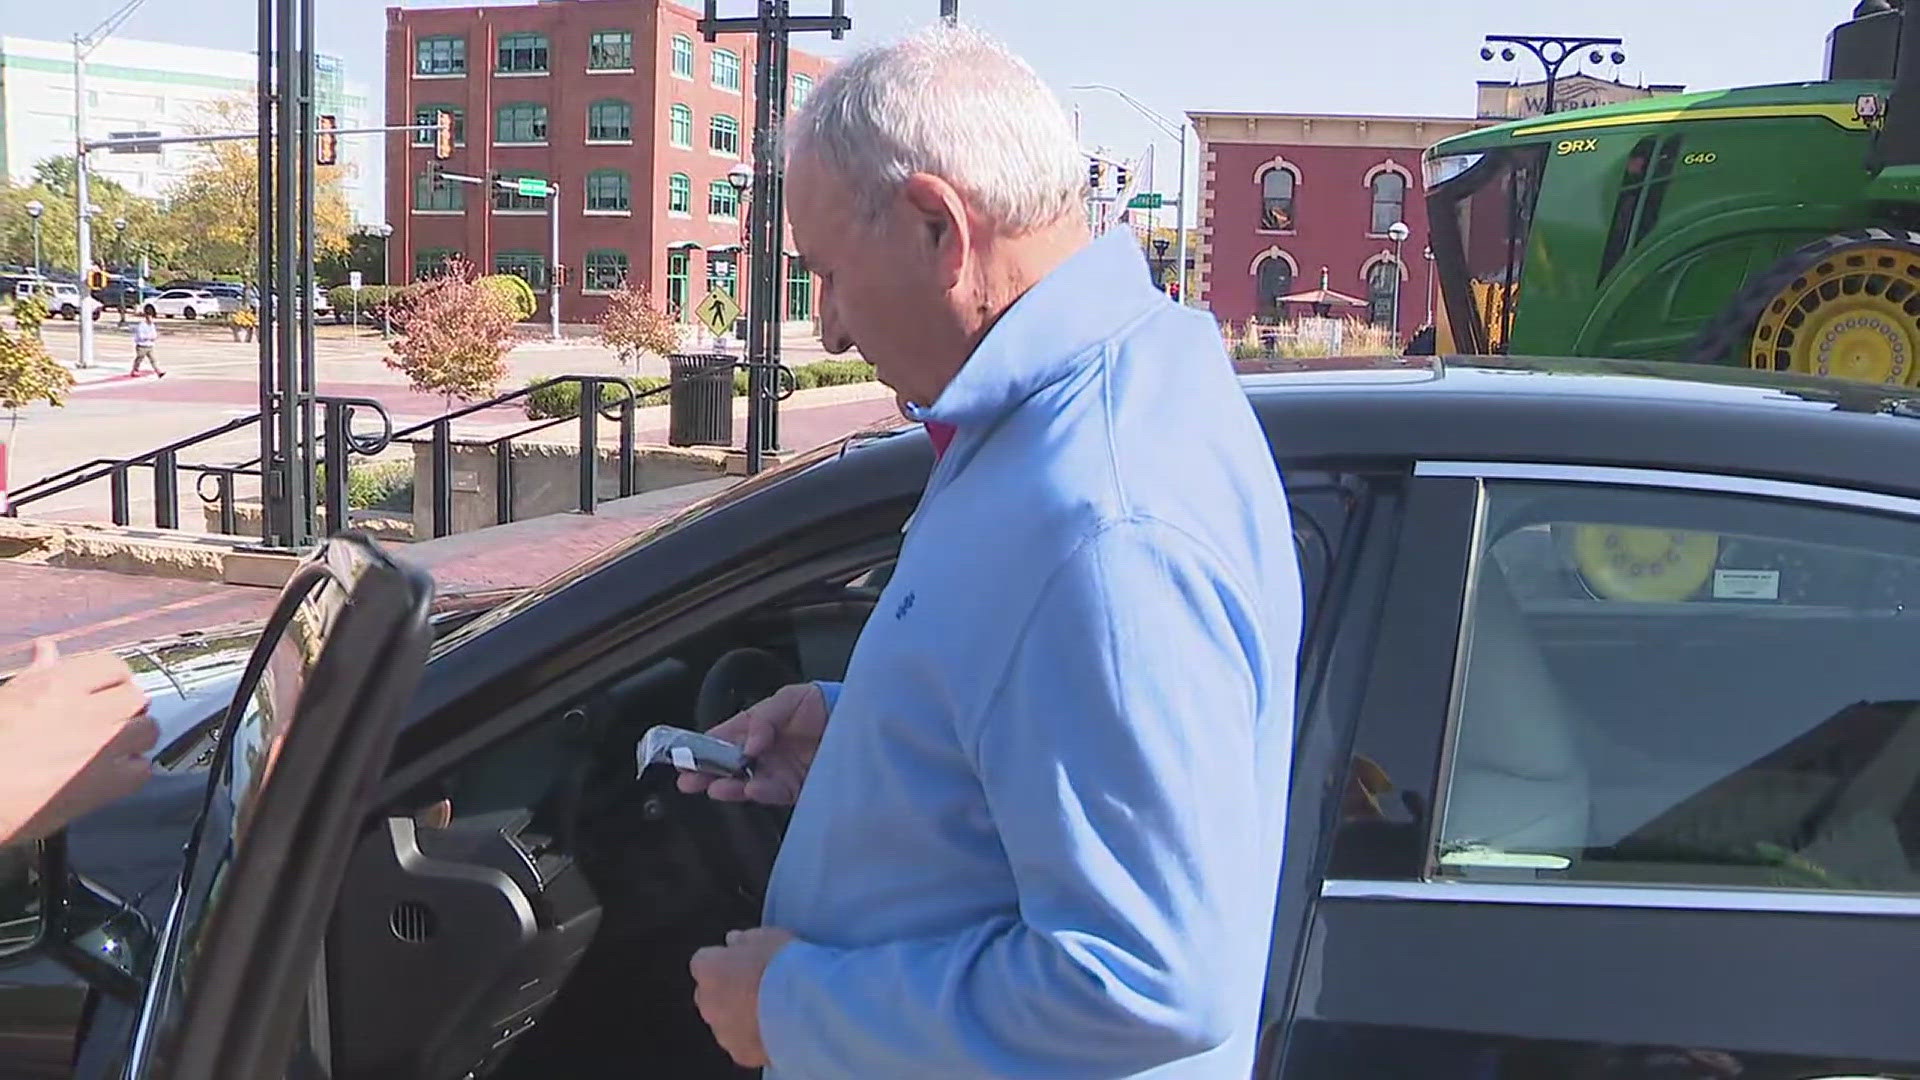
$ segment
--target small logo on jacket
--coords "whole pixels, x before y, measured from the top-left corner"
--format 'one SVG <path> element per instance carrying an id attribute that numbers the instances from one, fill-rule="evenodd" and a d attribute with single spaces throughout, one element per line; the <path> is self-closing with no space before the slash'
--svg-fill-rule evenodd
<path id="1" fill-rule="evenodd" d="M 908 614 L 914 605 L 916 597 L 914 593 L 910 592 L 901 600 L 896 609 L 895 616 L 896 620 L 901 620 Z"/>

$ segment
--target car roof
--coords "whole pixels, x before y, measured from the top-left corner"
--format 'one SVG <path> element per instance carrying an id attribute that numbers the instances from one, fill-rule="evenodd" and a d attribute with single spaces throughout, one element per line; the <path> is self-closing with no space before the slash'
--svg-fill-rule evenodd
<path id="1" fill-rule="evenodd" d="M 1236 366 L 1281 460 L 1324 458 L 1444 459 L 1570 463 L 1734 474 L 1832 484 L 1920 497 L 1920 392 L 1829 378 L 1769 373 L 1725 366 L 1668 362 L 1541 358 L 1389 357 L 1239 362 Z"/>

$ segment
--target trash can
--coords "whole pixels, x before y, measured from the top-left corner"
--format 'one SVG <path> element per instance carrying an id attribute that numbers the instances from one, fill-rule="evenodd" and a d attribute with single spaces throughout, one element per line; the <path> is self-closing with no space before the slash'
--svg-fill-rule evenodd
<path id="1" fill-rule="evenodd" d="M 699 354 L 673 354 L 669 355 L 669 444 L 673 446 L 733 446 L 733 357 L 725 354 L 703 353 Z"/>

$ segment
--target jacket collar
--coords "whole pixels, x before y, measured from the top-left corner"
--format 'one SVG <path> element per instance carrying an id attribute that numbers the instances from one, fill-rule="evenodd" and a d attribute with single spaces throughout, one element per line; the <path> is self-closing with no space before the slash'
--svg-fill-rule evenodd
<path id="1" fill-rule="evenodd" d="M 1089 243 L 1021 296 L 991 329 L 931 407 L 908 406 L 912 419 L 945 423 L 969 432 L 986 428 L 1031 395 L 1093 361 L 1097 346 L 1113 337 L 1157 303 L 1169 302 L 1152 284 L 1145 258 L 1131 230 L 1119 227 Z"/>

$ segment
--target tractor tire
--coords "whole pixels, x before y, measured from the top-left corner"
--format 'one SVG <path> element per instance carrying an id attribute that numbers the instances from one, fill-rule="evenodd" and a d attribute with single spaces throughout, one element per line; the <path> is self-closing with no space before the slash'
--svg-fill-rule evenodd
<path id="1" fill-rule="evenodd" d="M 1920 233 L 1902 229 L 1871 227 L 1821 238 L 1790 253 L 1745 286 L 1696 336 L 1685 357 L 1691 361 L 1920 387 Z M 1844 355 L 1862 351 L 1845 347 L 1868 338 L 1873 358 Z"/>

